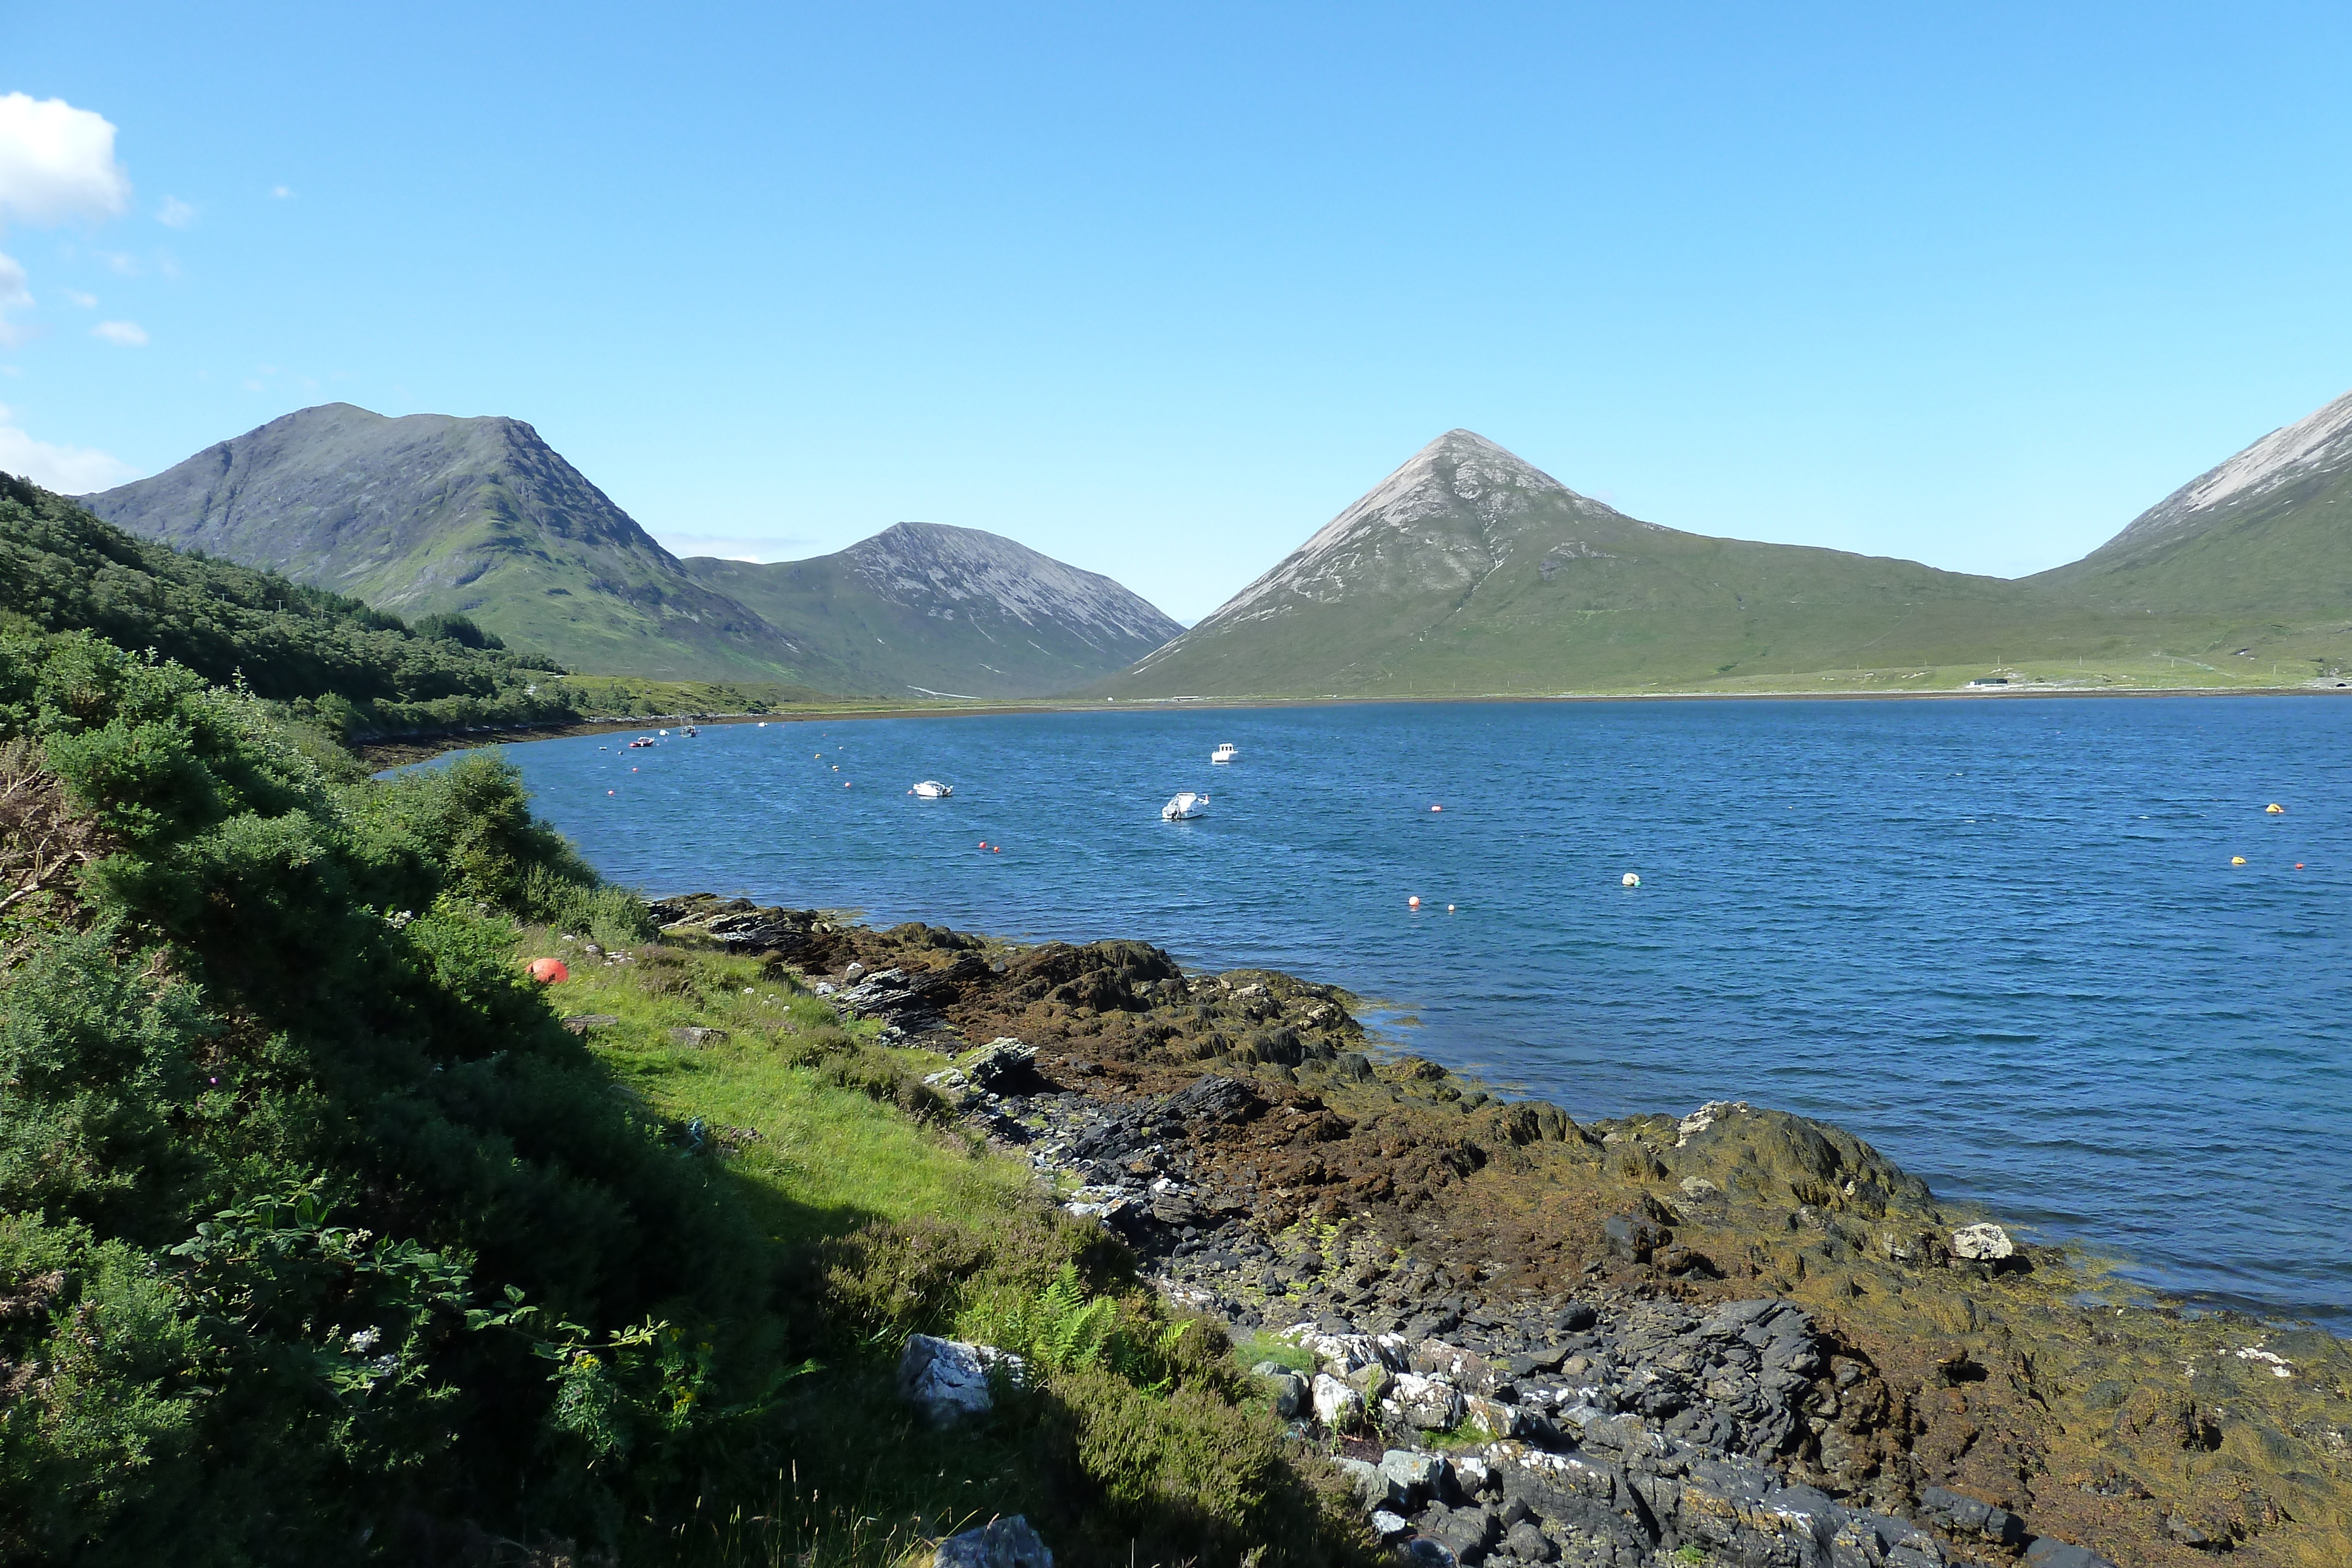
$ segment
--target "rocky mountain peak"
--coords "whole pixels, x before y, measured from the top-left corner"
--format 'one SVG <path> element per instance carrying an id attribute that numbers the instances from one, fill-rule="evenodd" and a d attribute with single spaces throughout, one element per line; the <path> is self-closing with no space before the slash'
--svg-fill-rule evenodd
<path id="1" fill-rule="evenodd" d="M 842 552 L 843 559 L 879 598 L 910 610 L 935 612 L 946 605 L 985 607 L 1027 625 L 1055 622 L 1087 639 L 1143 640 L 1156 646 L 1181 628 L 1148 602 L 1108 578 L 1076 568 L 1003 537 L 978 529 L 904 520 Z"/>
<path id="2" fill-rule="evenodd" d="M 1437 437 L 1311 537 L 1297 551 L 1245 588 L 1201 624 L 1204 628 L 1273 613 L 1299 601 L 1328 602 L 1373 585 L 1386 591 L 1465 591 L 1487 575 L 1512 549 L 1518 521 L 1538 508 L 1566 516 L 1617 518 L 1612 510 L 1579 494 L 1513 453 L 1471 430 L 1457 427 Z"/>

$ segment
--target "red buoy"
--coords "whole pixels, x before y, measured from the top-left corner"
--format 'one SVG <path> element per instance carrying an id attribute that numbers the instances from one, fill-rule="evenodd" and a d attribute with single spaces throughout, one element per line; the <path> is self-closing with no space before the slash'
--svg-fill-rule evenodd
<path id="1" fill-rule="evenodd" d="M 553 984 L 569 979 L 568 967 L 558 958 L 541 956 L 531 961 L 527 971 L 532 979 L 542 984 Z"/>

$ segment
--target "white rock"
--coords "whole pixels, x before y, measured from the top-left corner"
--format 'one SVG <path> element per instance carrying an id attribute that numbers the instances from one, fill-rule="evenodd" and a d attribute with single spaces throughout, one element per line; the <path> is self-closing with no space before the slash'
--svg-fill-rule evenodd
<path id="1" fill-rule="evenodd" d="M 1391 1393 L 1405 1421 L 1422 1430 L 1449 1430 L 1460 1423 L 1464 1415 L 1464 1400 L 1458 1390 L 1437 1379 L 1412 1373 L 1402 1373 L 1397 1375 Z"/>
<path id="2" fill-rule="evenodd" d="M 1324 1426 L 1333 1430 L 1348 1429 L 1360 1423 L 1366 1410 L 1362 1396 L 1355 1389 L 1327 1374 L 1318 1373 L 1311 1385 L 1313 1406 L 1317 1417 Z"/>
<path id="3" fill-rule="evenodd" d="M 908 1340 L 897 1376 L 899 1397 L 917 1406 L 936 1425 L 944 1426 L 992 1408 L 990 1370 L 999 1366 L 1016 1378 L 1026 1370 L 1020 1357 L 994 1347 L 913 1334 Z"/>
<path id="4" fill-rule="evenodd" d="M 1990 1261 L 2010 1258 L 2016 1253 L 2016 1246 L 2002 1227 L 1988 1222 L 1962 1228 L 1952 1232 L 1951 1245 L 1954 1254 L 1961 1259 Z"/>
<path id="5" fill-rule="evenodd" d="M 1311 1353 L 1324 1366 L 1336 1367 L 1342 1376 L 1371 1364 L 1396 1365 L 1389 1357 L 1395 1353 L 1381 1342 L 1396 1336 L 1373 1337 L 1359 1333 L 1328 1333 L 1310 1322 L 1301 1322 L 1284 1332 L 1280 1337 Z"/>

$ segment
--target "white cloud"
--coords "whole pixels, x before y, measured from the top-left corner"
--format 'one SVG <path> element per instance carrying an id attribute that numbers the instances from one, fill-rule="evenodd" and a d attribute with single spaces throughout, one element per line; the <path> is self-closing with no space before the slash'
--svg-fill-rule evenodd
<path id="1" fill-rule="evenodd" d="M 288 186 L 283 184 L 278 184 L 272 188 L 270 193 L 273 198 L 282 200 L 292 199 L 296 193 Z"/>
<path id="2" fill-rule="evenodd" d="M 82 308 L 95 308 L 99 302 L 97 296 L 78 290 L 67 289 L 64 294 L 68 302 Z"/>
<path id="3" fill-rule="evenodd" d="M 92 335 L 120 346 L 131 347 L 146 345 L 150 340 L 148 333 L 135 322 L 125 320 L 105 320 L 92 329 Z"/>
<path id="4" fill-rule="evenodd" d="M 116 276 L 135 277 L 140 275 L 141 269 L 137 259 L 129 254 L 121 252 L 94 252 Z"/>
<path id="5" fill-rule="evenodd" d="M 98 221 L 124 212 L 131 190 L 127 175 L 114 157 L 115 127 L 96 112 L 74 108 L 59 99 L 37 101 L 21 91 L 0 96 L 0 225 L 14 220 L 47 226 L 76 218 Z"/>
<path id="6" fill-rule="evenodd" d="M 37 440 L 11 423 L 12 415 L 5 407 L 0 405 L 0 471 L 19 474 L 46 487 L 67 494 L 82 494 L 111 487 L 135 476 L 136 469 L 103 451 L 55 444 Z"/>
<path id="7" fill-rule="evenodd" d="M 188 228 L 195 220 L 197 210 L 194 205 L 176 197 L 167 195 L 156 214 L 156 220 L 164 225 L 177 229 Z"/>
<path id="8" fill-rule="evenodd" d="M 29 291 L 27 276 L 21 265 L 4 254 L 0 254 L 0 346 L 11 346 L 21 340 L 21 329 L 12 326 L 7 319 L 8 310 L 29 308 L 35 302 Z"/>

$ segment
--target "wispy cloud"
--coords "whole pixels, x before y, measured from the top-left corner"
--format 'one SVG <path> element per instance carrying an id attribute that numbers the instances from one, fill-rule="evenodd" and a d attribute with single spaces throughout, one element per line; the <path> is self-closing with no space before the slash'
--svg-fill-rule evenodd
<path id="1" fill-rule="evenodd" d="M 269 193 L 273 198 L 280 200 L 289 200 L 295 198 L 295 192 L 289 187 L 282 183 L 273 186 Z"/>
<path id="2" fill-rule="evenodd" d="M 103 451 L 39 442 L 14 424 L 11 411 L 0 405 L 0 470 L 22 475 L 48 488 L 68 494 L 81 494 L 110 487 L 135 476 L 136 469 Z"/>
<path id="3" fill-rule="evenodd" d="M 173 196 L 167 195 L 156 214 L 156 221 L 173 229 L 184 229 L 194 225 L 198 212 L 194 205 Z"/>
<path id="4" fill-rule="evenodd" d="M 99 221 L 126 211 L 131 188 L 127 174 L 114 156 L 115 127 L 96 112 L 74 108 L 59 98 L 37 101 L 21 91 L 0 96 L 0 223 L 15 221 L 47 226 L 74 219 Z"/>
<path id="5" fill-rule="evenodd" d="M 65 291 L 65 297 L 69 303 L 83 308 L 95 308 L 99 303 L 98 297 L 82 291 L 68 289 Z"/>
<path id="6" fill-rule="evenodd" d="M 148 333 L 136 323 L 129 320 L 108 320 L 100 322 L 91 329 L 93 336 L 120 346 L 129 347 L 144 346 L 150 341 Z"/>

